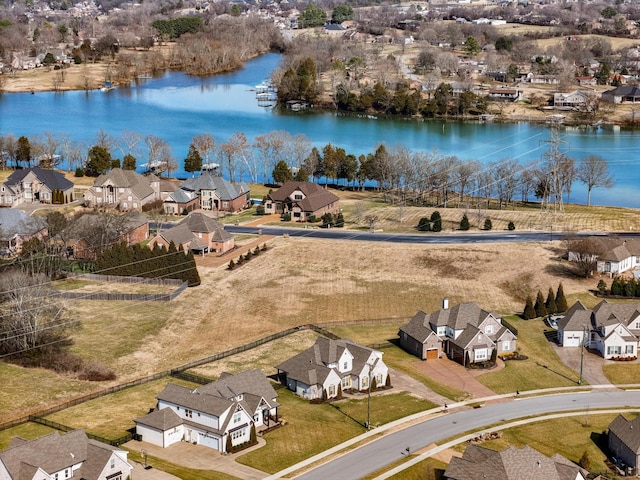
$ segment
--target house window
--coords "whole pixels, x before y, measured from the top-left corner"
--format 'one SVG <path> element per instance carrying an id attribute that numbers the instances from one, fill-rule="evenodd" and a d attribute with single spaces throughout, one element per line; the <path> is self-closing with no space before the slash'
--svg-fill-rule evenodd
<path id="1" fill-rule="evenodd" d="M 116 459 L 112 458 L 110 460 L 110 467 L 111 469 L 115 468 L 115 460 Z"/>
<path id="2" fill-rule="evenodd" d="M 191 418 L 193 417 L 193 413 L 192 410 L 186 409 L 185 410 L 185 415 L 187 418 Z"/>
<path id="3" fill-rule="evenodd" d="M 345 362 L 343 364 L 343 370 L 347 370 L 348 366 L 348 364 L 349 363 Z"/>
<path id="4" fill-rule="evenodd" d="M 485 328 L 485 333 L 488 334 L 492 334 L 493 332 L 493 326 L 491 325 L 486 325 Z"/>
<path id="5" fill-rule="evenodd" d="M 134 208 L 137 208 L 138 206 L 138 204 L 134 202 L 133 205 Z"/>
<path id="6" fill-rule="evenodd" d="M 303 195 L 301 194 L 295 194 L 294 197 L 295 200 L 301 200 L 303 199 Z"/>
<path id="7" fill-rule="evenodd" d="M 124 202 L 123 204 L 123 208 L 126 208 L 124 209 L 128 208 L 128 206 L 127 202 Z"/>
<path id="8" fill-rule="evenodd" d="M 342 384 L 343 388 L 347 388 L 349 386 L 350 382 L 350 378 L 349 376 L 345 376 L 342 380 Z"/>
<path id="9" fill-rule="evenodd" d="M 98 192 L 102 192 L 102 187 L 96 187 L 95 191 Z"/>
<path id="10" fill-rule="evenodd" d="M 625 349 L 625 353 L 628 354 L 633 354 L 634 352 L 634 346 L 632 345 L 626 345 Z"/>
<path id="11" fill-rule="evenodd" d="M 362 388 L 367 388 L 369 384 L 369 377 L 367 376 L 363 376 L 361 382 Z"/>
<path id="12" fill-rule="evenodd" d="M 607 349 L 607 355 L 620 355 L 621 353 L 621 346 L 608 346 Z"/>
<path id="13" fill-rule="evenodd" d="M 635 329 L 640 329 L 640 321 L 636 321 L 635 325 Z"/>
<path id="14" fill-rule="evenodd" d="M 475 361 L 479 361 L 486 360 L 487 358 L 487 349 L 485 348 L 481 349 L 479 349 L 475 351 Z"/>
<path id="15" fill-rule="evenodd" d="M 503 344 L 503 350 L 506 351 L 510 350 L 510 342 L 508 341 L 504 341 Z"/>
<path id="16" fill-rule="evenodd" d="M 244 437 L 245 433 L 245 429 L 240 429 L 242 430 L 238 430 L 231 433 L 232 440 L 236 440 L 240 438 Z"/>
<path id="17" fill-rule="evenodd" d="M 65 479 L 68 478 L 70 478 L 72 476 L 72 472 L 71 468 L 67 468 L 64 473 L 65 475 Z"/>
<path id="18" fill-rule="evenodd" d="M 609 262 L 605 262 L 604 267 L 604 271 L 607 272 L 611 272 L 611 263 Z"/>
<path id="19" fill-rule="evenodd" d="M 335 396 L 336 392 L 335 387 L 335 385 L 330 385 L 328 390 L 329 394 L 329 396 Z"/>
<path id="20" fill-rule="evenodd" d="M 228 208 L 228 201 L 227 203 L 226 201 L 222 203 L 223 208 Z"/>
<path id="21" fill-rule="evenodd" d="M 233 416 L 233 423 L 238 423 L 240 422 L 242 417 L 241 412 L 235 412 Z"/>
<path id="22" fill-rule="evenodd" d="M 118 188 L 118 192 L 120 193 L 124 193 L 125 189 L 123 188 Z"/>

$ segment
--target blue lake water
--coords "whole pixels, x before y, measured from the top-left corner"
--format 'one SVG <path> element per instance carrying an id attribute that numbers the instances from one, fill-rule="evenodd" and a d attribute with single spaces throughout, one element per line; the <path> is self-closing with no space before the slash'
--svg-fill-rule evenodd
<path id="1" fill-rule="evenodd" d="M 23 94 L 0 94 L 0 135 L 30 136 L 47 132 L 67 135 L 90 146 L 94 143 L 98 130 L 104 130 L 117 139 L 124 130 L 160 137 L 168 142 L 180 168 L 176 175 L 185 175 L 180 170 L 190 142 L 195 135 L 209 132 L 220 142 L 226 141 L 236 132 L 243 132 L 249 140 L 274 130 L 284 130 L 293 134 L 304 134 L 319 148 L 331 143 L 357 155 L 372 152 L 381 141 L 389 145 L 402 144 L 413 150 L 437 150 L 447 155 L 454 155 L 463 160 L 475 159 L 484 163 L 509 158 L 540 161 L 548 148 L 549 130 L 547 126 L 524 123 L 505 124 L 491 123 L 423 121 L 346 116 L 333 113 L 281 112 L 258 106 L 253 88 L 266 79 L 277 66 L 281 56 L 276 54 L 267 54 L 248 62 L 243 69 L 230 73 L 204 78 L 192 77 L 180 72 L 168 72 L 157 78 L 142 81 L 106 92 L 101 91 Z M 561 128 L 563 151 L 577 161 L 588 155 L 598 155 L 607 159 L 616 183 L 613 189 L 595 189 L 592 193 L 592 204 L 626 206 L 640 208 L 640 133 L 606 127 L 595 130 Z M 583 185 L 575 182 L 570 201 L 586 203 L 586 191 Z M 138 165 L 147 160 L 139 156 Z"/>

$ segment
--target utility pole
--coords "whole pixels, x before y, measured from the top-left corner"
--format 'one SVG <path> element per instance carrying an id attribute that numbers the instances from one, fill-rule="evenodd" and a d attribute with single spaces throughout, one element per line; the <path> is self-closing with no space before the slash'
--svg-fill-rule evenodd
<path id="1" fill-rule="evenodd" d="M 367 431 L 370 430 L 370 409 L 371 393 L 372 371 L 372 364 L 367 364 L 369 368 L 368 375 L 368 389 L 367 410 L 367 418 L 366 427 Z"/>
<path id="2" fill-rule="evenodd" d="M 587 327 L 583 325 L 583 338 L 581 344 L 580 368 L 579 372 L 579 376 L 578 385 L 582 385 L 583 381 L 583 373 L 584 353 L 584 349 L 587 339 L 588 331 Z"/>

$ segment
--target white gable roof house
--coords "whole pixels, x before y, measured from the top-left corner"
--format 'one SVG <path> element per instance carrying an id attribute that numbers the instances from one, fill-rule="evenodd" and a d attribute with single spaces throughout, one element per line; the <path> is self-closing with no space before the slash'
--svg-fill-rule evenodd
<path id="1" fill-rule="evenodd" d="M 640 338 L 640 304 L 612 304 L 604 300 L 592 309 L 587 309 L 582 303 L 578 302 L 571 307 L 564 318 L 558 320 L 558 342 L 564 347 L 578 347 L 582 345 L 596 350 L 606 359 L 632 357 L 637 357 Z"/>
<path id="2" fill-rule="evenodd" d="M 348 339 L 332 340 L 319 336 L 314 346 L 276 366 L 281 382 L 298 395 L 309 400 L 338 398 L 341 391 L 368 391 L 369 387 L 378 388 L 386 385 L 388 376 L 388 369 L 382 359 L 382 352 L 357 344 Z"/>
<path id="3" fill-rule="evenodd" d="M 145 416 L 135 419 L 136 431 L 143 441 L 165 448 L 180 441 L 185 441 L 206 446 L 227 454 L 229 441 L 232 447 L 247 443 L 251 440 L 253 430 L 279 424 L 277 395 L 271 384 L 261 371 L 256 369 L 235 374 L 222 374 L 219 380 L 199 387 L 193 390 L 170 383 L 157 397 L 157 408 Z"/>
<path id="4" fill-rule="evenodd" d="M 76 478 L 88 480 L 125 480 L 131 478 L 133 466 L 128 462 L 128 452 L 88 438 L 84 431 L 76 430 L 61 435 L 56 432 L 32 441 L 28 441 L 21 438 L 15 437 L 8 449 L 0 452 L 0 479 L 7 480 L 59 480 L 71 478 Z"/>

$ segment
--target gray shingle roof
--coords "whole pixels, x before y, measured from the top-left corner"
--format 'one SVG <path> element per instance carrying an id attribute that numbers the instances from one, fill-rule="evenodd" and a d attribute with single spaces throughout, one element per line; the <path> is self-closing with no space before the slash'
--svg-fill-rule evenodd
<path id="1" fill-rule="evenodd" d="M 247 193 L 249 190 L 246 184 L 242 183 L 238 184 L 233 184 L 222 177 L 205 172 L 197 177 L 186 179 L 180 187 L 180 189 L 198 193 L 202 190 L 210 190 L 215 191 L 217 196 L 222 200 L 231 201 Z"/>
<path id="2" fill-rule="evenodd" d="M 39 168 L 41 167 L 33 167 L 14 171 L 7 179 L 5 183 L 10 186 L 14 186 L 20 183 L 30 172 L 34 173 L 40 182 L 47 186 L 51 190 L 67 190 L 75 185 L 61 173 L 54 170 Z"/>
<path id="3" fill-rule="evenodd" d="M 165 388 L 157 397 L 158 400 L 162 400 L 171 403 L 197 411 L 210 414 L 219 417 L 228 409 L 232 406 L 233 402 L 217 396 L 208 394 L 202 393 L 197 389 L 193 390 L 184 387 L 169 383 Z"/>
<path id="4" fill-rule="evenodd" d="M 241 394 L 248 395 L 253 395 L 259 398 L 264 398 L 267 402 L 271 402 L 277 395 L 271 384 L 262 371 L 258 369 L 244 371 L 236 374 L 222 374 L 219 380 L 197 388 L 200 392 L 219 396 L 227 399 L 231 399 Z"/>
<path id="5" fill-rule="evenodd" d="M 153 181 L 159 181 L 159 179 L 153 175 L 144 176 L 130 170 L 124 170 L 117 168 L 96 178 L 92 187 L 102 186 L 109 182 L 113 183 L 113 185 L 119 188 L 131 188 L 132 192 L 140 199 L 144 199 L 151 195 L 153 195 L 154 191 L 150 184 Z"/>
<path id="6" fill-rule="evenodd" d="M 164 408 L 159 410 L 155 410 L 141 417 L 134 419 L 134 423 L 145 425 L 163 431 L 181 425 L 183 421 L 171 408 Z"/>
<path id="7" fill-rule="evenodd" d="M 510 447 L 500 452 L 476 445 L 470 444 L 461 458 L 453 457 L 445 472 L 444 477 L 453 480 L 475 480 L 485 478 L 495 480 L 574 480 L 585 477 L 587 472 L 563 457 L 556 455 L 550 458 L 528 446 L 520 448 Z"/>
<path id="8" fill-rule="evenodd" d="M 353 357 L 352 364 L 352 370 L 348 372 L 335 372 L 340 376 L 347 374 L 359 374 L 363 369 L 369 357 L 374 350 L 357 344 L 348 339 L 338 340 L 331 340 L 319 336 L 314 346 L 276 366 L 277 369 L 286 372 L 288 377 L 309 385 L 323 384 L 332 369 L 326 365 L 336 362 L 340 357 L 346 348 Z"/>
<path id="9" fill-rule="evenodd" d="M 13 479 L 32 478 L 29 474 L 33 472 L 35 468 L 40 468 L 49 473 L 55 473 L 83 461 L 82 476 L 88 480 L 97 479 L 100 472 L 104 467 L 108 458 L 116 448 L 88 439 L 84 431 L 76 430 L 62 435 L 56 432 L 32 441 L 21 442 L 0 453 L 0 459 L 7 468 Z"/>
<path id="10" fill-rule="evenodd" d="M 637 454 L 640 454 L 640 417 L 636 417 L 635 419 L 630 421 L 620 414 L 613 421 L 609 426 L 609 432 L 618 437 L 625 446 Z"/>
<path id="11" fill-rule="evenodd" d="M 9 208 L 0 209 L 0 239 L 7 239 L 12 238 L 16 235 L 31 235 L 40 231 L 46 227 L 46 222 L 40 217 L 32 217 L 20 210 Z"/>

